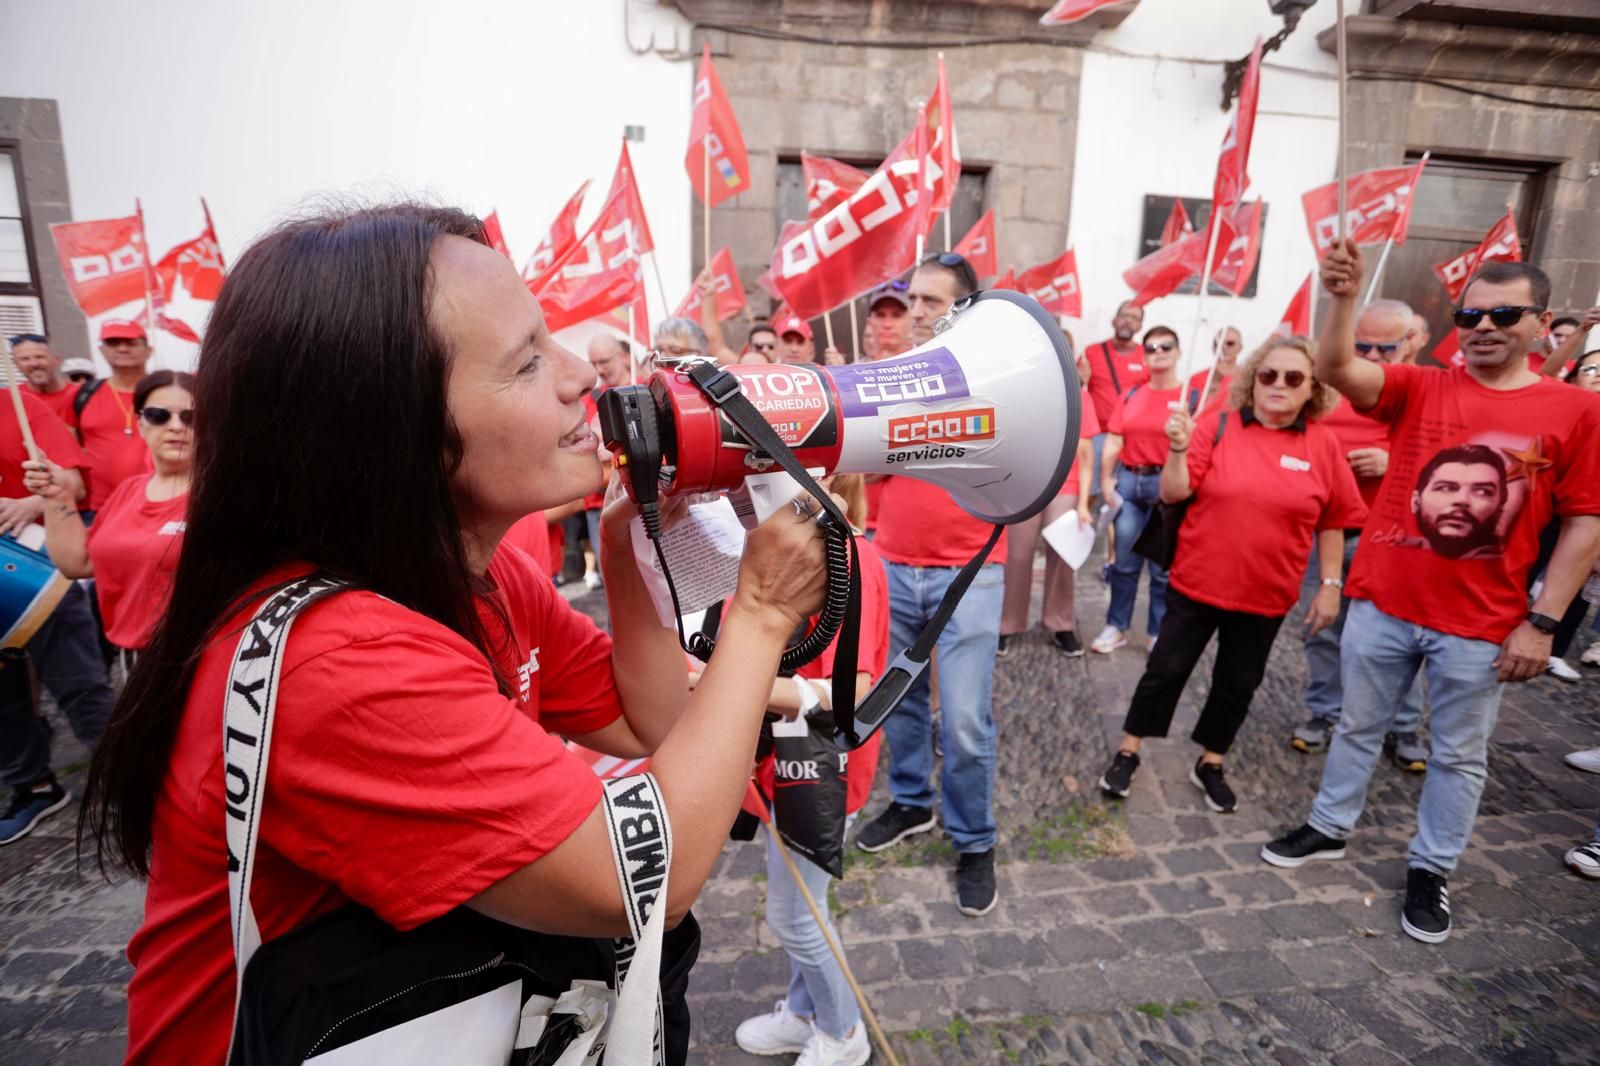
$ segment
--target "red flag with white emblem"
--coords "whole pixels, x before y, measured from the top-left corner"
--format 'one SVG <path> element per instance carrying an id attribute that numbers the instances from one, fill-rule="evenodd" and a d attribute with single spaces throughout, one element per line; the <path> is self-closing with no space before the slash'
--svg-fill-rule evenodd
<path id="1" fill-rule="evenodd" d="M 918 129 L 914 127 L 884 161 L 879 170 L 888 169 L 899 175 L 905 167 L 914 173 L 920 166 L 922 173 L 921 184 L 931 191 L 931 201 L 928 206 L 929 216 L 936 211 L 947 210 L 953 199 L 960 172 L 959 149 L 942 64 L 936 87 L 919 116 L 923 148 L 921 153 L 926 158 L 918 164 Z"/>
<path id="2" fill-rule="evenodd" d="M 504 238 L 503 233 L 496 209 L 491 211 L 482 221 L 485 236 L 490 246 L 508 259 L 512 257 Z"/>
<path id="3" fill-rule="evenodd" d="M 1284 312 L 1280 323 L 1274 332 L 1284 336 L 1309 336 L 1312 330 L 1311 315 L 1311 287 L 1313 283 L 1313 275 L 1308 275 L 1291 300 Z"/>
<path id="4" fill-rule="evenodd" d="M 1262 215 L 1260 200 L 1236 207 L 1230 214 L 1227 228 L 1219 238 L 1217 259 L 1211 281 L 1235 295 L 1241 294 L 1255 270 L 1259 256 Z M 1223 237 L 1227 237 L 1227 245 L 1223 245 Z"/>
<path id="5" fill-rule="evenodd" d="M 51 225 L 51 234 L 64 275 L 74 299 L 86 316 L 97 316 L 123 304 L 143 299 L 146 290 L 145 273 L 148 258 L 140 216 L 136 214 L 120 218 Z"/>
<path id="6" fill-rule="evenodd" d="M 225 268 L 208 207 L 203 197 L 201 201 L 205 220 L 205 228 L 199 236 L 174 247 L 157 263 L 155 269 L 161 294 L 166 301 L 170 302 L 179 283 L 196 300 L 215 301 L 223 280 Z"/>
<path id="7" fill-rule="evenodd" d="M 993 210 L 986 211 L 952 250 L 966 258 L 979 278 L 993 276 L 998 272 Z"/>
<path id="8" fill-rule="evenodd" d="M 710 276 L 714 277 L 716 288 L 715 302 L 717 321 L 724 321 L 734 316 L 746 306 L 745 292 L 739 281 L 731 250 L 723 246 L 712 259 Z M 676 317 L 686 317 L 698 321 L 703 300 L 699 284 L 708 276 L 704 269 L 697 278 L 688 295 L 672 313 Z"/>
<path id="9" fill-rule="evenodd" d="M 1058 0 L 1039 20 L 1039 25 L 1066 25 L 1082 20 L 1100 9 L 1126 2 L 1126 0 Z"/>
<path id="10" fill-rule="evenodd" d="M 600 315 L 635 301 L 643 303 L 644 292 L 637 249 L 632 243 L 635 231 L 630 221 L 629 187 L 617 187 L 588 231 L 547 271 L 547 281 L 533 293 L 540 301 L 549 329 L 557 330 Z"/>
<path id="11" fill-rule="evenodd" d="M 1015 268 L 1008 268 L 1007 272 L 996 280 L 990 288 L 997 290 L 1004 290 L 1019 291 L 1017 283 Z"/>
<path id="12" fill-rule="evenodd" d="M 1082 317 L 1081 290 L 1075 252 L 1069 249 L 1056 259 L 1027 269 L 1015 277 L 1015 289 L 1034 298 L 1049 313 L 1071 317 Z"/>
<path id="13" fill-rule="evenodd" d="M 815 221 L 851 196 L 869 177 L 868 173 L 836 160 L 802 152 L 801 159 L 807 196 L 808 217 Z"/>
<path id="14" fill-rule="evenodd" d="M 1378 243 L 1393 238 L 1396 243 L 1405 243 L 1414 196 L 1426 161 L 1420 161 L 1414 166 L 1370 170 L 1349 177 L 1347 181 L 1346 212 L 1347 234 L 1358 244 Z M 1306 192 L 1301 198 L 1315 254 L 1322 259 L 1338 238 L 1338 185 L 1333 182 Z"/>
<path id="15" fill-rule="evenodd" d="M 1173 206 L 1160 237 L 1160 245 L 1164 247 L 1174 243 L 1188 233 L 1193 232 L 1193 227 L 1181 198 L 1174 198 Z"/>
<path id="16" fill-rule="evenodd" d="M 1460 299 L 1466 286 L 1472 277 L 1483 264 L 1498 261 L 1516 262 L 1521 260 L 1521 247 L 1514 214 L 1508 209 L 1506 214 L 1493 226 L 1479 245 L 1446 262 L 1434 265 L 1434 272 L 1445 285 L 1453 302 Z"/>
<path id="17" fill-rule="evenodd" d="M 549 280 L 546 275 L 557 260 L 567 253 L 577 240 L 576 223 L 589 182 L 585 180 L 565 204 L 552 224 L 549 232 L 523 267 L 522 276 L 532 290 L 536 290 Z"/>
<path id="18" fill-rule="evenodd" d="M 631 229 L 631 243 L 638 255 L 654 251 L 653 240 L 645 215 L 634 170 L 626 140 L 624 140 L 612 183 L 607 195 L 608 205 L 616 193 L 622 192 L 624 196 L 624 207 L 621 217 Z M 617 225 L 624 224 L 620 220 Z"/>
<path id="19" fill-rule="evenodd" d="M 750 188 L 750 172 L 747 152 L 732 106 L 723 90 L 711 59 L 709 41 L 704 46 L 699 70 L 694 88 L 694 103 L 685 165 L 694 191 L 707 206 L 714 206 Z M 705 188 L 708 154 L 710 188 Z"/>
<path id="20" fill-rule="evenodd" d="M 1239 204 L 1249 183 L 1248 166 L 1259 94 L 1262 41 L 1257 37 L 1241 83 L 1233 115 L 1219 155 L 1212 200 L 1213 205 L 1212 220 L 1219 220 L 1219 213 L 1230 211 Z"/>
<path id="21" fill-rule="evenodd" d="M 201 338 L 188 324 L 165 313 L 167 304 L 155 266 L 146 258 L 141 272 L 143 277 L 145 308 L 135 320 L 148 331 L 154 328 L 159 328 L 186 341 L 199 344 Z M 145 233 L 142 205 L 136 198 L 136 211 L 142 247 L 148 247 L 148 239 Z"/>

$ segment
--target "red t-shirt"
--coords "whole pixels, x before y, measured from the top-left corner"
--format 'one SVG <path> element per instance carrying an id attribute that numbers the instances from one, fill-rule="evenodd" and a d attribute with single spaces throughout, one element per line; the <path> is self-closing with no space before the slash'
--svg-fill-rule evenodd
<path id="1" fill-rule="evenodd" d="M 524 517 L 512 525 L 504 535 L 503 543 L 509 543 L 527 554 L 544 573 L 553 576 L 551 524 L 547 521 L 543 511 L 538 511 Z"/>
<path id="2" fill-rule="evenodd" d="M 82 506 L 87 510 L 99 511 L 122 481 L 148 470 L 148 449 L 137 430 L 133 413 L 133 392 L 121 392 L 108 378 L 97 388 L 83 408 L 79 429 L 88 463 L 88 495 Z"/>
<path id="3" fill-rule="evenodd" d="M 876 531 L 880 504 L 885 480 L 867 481 L 864 486 L 867 503 L 867 518 L 865 529 L 871 531 Z"/>
<path id="4" fill-rule="evenodd" d="M 857 541 L 861 580 L 861 623 L 856 672 L 868 673 L 874 682 L 884 675 L 888 658 L 890 613 L 886 574 L 881 558 L 871 542 L 859 537 Z M 874 781 L 882 735 L 881 729 L 858 749 L 849 753 L 846 772 L 847 788 L 846 813 L 856 813 L 866 804 Z M 837 640 L 828 646 L 819 658 L 797 670 L 797 676 L 808 679 L 824 679 L 833 677 Z M 772 755 L 758 767 L 757 776 L 763 793 L 771 798 L 775 785 Z"/>
<path id="5" fill-rule="evenodd" d="M 983 547 L 993 527 L 973 517 L 954 502 L 945 490 L 912 477 L 892 476 L 884 480 L 880 500 L 879 522 L 874 542 L 884 560 L 903 565 L 931 567 L 959 567 L 964 565 Z M 1004 562 L 1007 539 L 1003 533 L 988 558 L 988 562 Z"/>
<path id="6" fill-rule="evenodd" d="M 74 401 L 82 385 L 69 381 L 65 387 L 53 393 L 46 393 L 36 389 L 31 385 L 24 385 L 24 390 L 39 398 L 47 406 L 70 428 L 74 428 L 76 419 L 74 409 Z"/>
<path id="7" fill-rule="evenodd" d="M 95 586 L 108 641 L 121 648 L 142 649 L 147 645 L 153 629 L 165 611 L 185 532 L 187 494 L 156 503 L 146 499 L 146 488 L 152 475 L 140 475 L 125 480 L 112 494 L 88 531 L 87 548 L 94 568 Z"/>
<path id="8" fill-rule="evenodd" d="M 501 696 L 489 664 L 467 641 L 443 626 L 369 592 L 343 592 L 304 610 L 294 625 L 282 669 L 252 897 L 264 942 L 352 899 L 403 931 L 446 913 L 562 843 L 600 801 L 600 779 L 554 735 L 587 733 L 613 722 L 621 713 L 610 664 L 611 639 L 569 607 L 526 555 L 503 546 L 488 570 L 510 622 L 509 641 L 493 639 L 501 669 L 518 689 L 516 698 Z M 236 620 L 202 654 L 155 805 L 152 860 L 144 923 L 129 945 L 129 1064 L 221 1063 L 226 1053 L 234 996 L 224 825 L 221 708 L 238 634 Z M 491 636 L 503 630 L 485 603 L 479 610 Z"/>
<path id="9" fill-rule="evenodd" d="M 23 408 L 36 443 L 49 460 L 63 468 L 81 469 L 85 464 L 83 453 L 71 431 L 38 397 L 22 391 Z M 9 399 L 0 399 L 0 498 L 22 498 L 32 495 L 24 484 L 21 464 L 29 458 L 16 417 L 15 408 Z"/>
<path id="10" fill-rule="evenodd" d="M 1180 387 L 1162 390 L 1145 385 L 1127 392 L 1113 414 L 1107 427 L 1110 433 L 1122 436 L 1123 444 L 1120 460 L 1124 466 L 1158 466 L 1164 463 L 1170 445 L 1164 427 L 1172 412 L 1169 405 L 1184 400 L 1184 390 Z"/>
<path id="11" fill-rule="evenodd" d="M 1086 388 L 1082 390 L 1080 439 L 1087 440 L 1099 434 L 1102 428 Z M 1076 448 L 1074 448 L 1073 462 L 1066 479 L 1058 495 L 1077 495 L 1080 491 L 1080 484 Z"/>
<path id="12" fill-rule="evenodd" d="M 1387 475 L 1366 523 L 1349 582 L 1350 596 L 1367 600 L 1392 617 L 1458 636 L 1499 644 L 1527 614 L 1527 575 L 1538 553 L 1539 534 L 1553 516 L 1600 515 L 1600 396 L 1547 378 L 1514 390 L 1489 390 L 1460 368 L 1441 370 L 1404 365 L 1385 365 L 1382 394 L 1368 415 L 1390 426 L 1392 444 Z"/>
<path id="13" fill-rule="evenodd" d="M 1323 416 L 1320 423 L 1335 434 L 1346 458 L 1351 451 L 1370 448 L 1389 449 L 1389 426 L 1355 410 L 1349 402 L 1341 396 L 1337 407 Z M 1357 483 L 1364 501 L 1369 509 L 1375 502 L 1384 478 L 1358 477 Z"/>
<path id="14" fill-rule="evenodd" d="M 1365 506 L 1335 434 L 1315 421 L 1303 428 L 1270 429 L 1241 413 L 1216 411 L 1201 417 L 1191 439 L 1188 462 L 1194 498 L 1183 522 L 1170 578 L 1173 586 L 1189 598 L 1224 609 L 1272 617 L 1285 615 L 1296 603 L 1312 543 L 1318 530 L 1353 528 L 1365 517 Z M 1221 417 L 1229 419 L 1221 439 L 1213 446 Z"/>
<path id="15" fill-rule="evenodd" d="M 1232 374 L 1218 374 L 1212 381 L 1212 389 L 1210 395 L 1200 407 L 1200 414 L 1208 413 L 1225 407 L 1232 381 Z M 1202 370 L 1191 376 L 1185 392 L 1185 402 L 1193 405 L 1200 395 L 1200 390 L 1204 388 L 1209 370 Z"/>
<path id="16" fill-rule="evenodd" d="M 1107 428 L 1120 398 L 1134 386 L 1146 383 L 1149 378 L 1142 347 L 1136 342 L 1126 351 L 1119 349 L 1111 339 L 1092 345 L 1086 353 L 1090 364 L 1089 390 L 1099 424 Z"/>

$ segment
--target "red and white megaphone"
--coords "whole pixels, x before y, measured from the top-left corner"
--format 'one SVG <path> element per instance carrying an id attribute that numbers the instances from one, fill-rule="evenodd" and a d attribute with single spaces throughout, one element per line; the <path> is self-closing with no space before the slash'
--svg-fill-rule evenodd
<path id="1" fill-rule="evenodd" d="M 933 339 L 897 358 L 832 367 L 803 364 L 743 365 L 724 368 L 779 438 L 814 476 L 836 473 L 890 474 L 915 478 L 944 488 L 963 509 L 985 522 L 1011 524 L 1036 515 L 1055 497 L 1072 464 L 1080 434 L 1080 388 L 1071 351 L 1054 320 L 1032 297 L 997 289 L 962 299 L 937 325 Z M 788 502 L 798 486 L 750 441 L 682 367 L 656 370 L 647 386 L 612 388 L 603 395 L 600 409 L 603 438 L 623 469 L 631 492 L 638 478 L 656 478 L 661 492 L 672 494 L 748 488 L 755 520 Z"/>

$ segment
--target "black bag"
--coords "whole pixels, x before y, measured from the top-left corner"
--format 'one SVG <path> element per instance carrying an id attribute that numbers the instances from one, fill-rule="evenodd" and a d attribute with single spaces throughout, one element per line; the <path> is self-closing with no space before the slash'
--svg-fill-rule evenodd
<path id="1" fill-rule="evenodd" d="M 772 724 L 774 767 L 773 819 L 784 842 L 793 850 L 836 878 L 843 877 L 843 851 L 848 787 L 846 777 L 848 754 L 832 740 L 834 728 L 831 715 L 825 713 Z"/>
<path id="2" fill-rule="evenodd" d="M 1159 502 L 1151 511 L 1146 522 L 1132 545 L 1133 551 L 1163 569 L 1170 569 L 1175 560 L 1179 533 L 1183 519 L 1193 499 L 1192 493 L 1189 498 L 1174 504 Z M 1222 411 L 1213 441 L 1214 452 L 1223 436 L 1229 413 Z"/>
<path id="3" fill-rule="evenodd" d="M 408 932 L 400 932 L 354 903 L 262 945 L 249 899 L 282 656 L 297 611 L 345 585 L 313 574 L 268 597 L 244 631 L 232 664 L 224 717 L 229 899 L 238 984 L 229 1066 L 362 1066 L 366 1063 L 543 1066 L 596 1066 L 609 1056 L 614 1066 L 679 1066 L 686 1062 L 690 1022 L 685 998 L 688 973 L 698 955 L 699 928 L 689 915 L 670 933 L 663 929 L 672 832 L 654 777 L 644 774 L 604 782 L 603 807 L 632 936 L 608 940 L 535 933 L 501 923 L 463 907 Z"/>

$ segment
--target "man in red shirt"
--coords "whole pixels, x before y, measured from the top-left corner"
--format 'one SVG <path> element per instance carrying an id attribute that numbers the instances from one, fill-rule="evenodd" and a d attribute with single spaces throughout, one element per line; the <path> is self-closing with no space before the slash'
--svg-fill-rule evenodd
<path id="1" fill-rule="evenodd" d="M 772 322 L 772 329 L 779 335 L 778 362 L 794 364 L 814 363 L 813 333 L 808 323 L 793 312 L 789 312 Z"/>
<path id="2" fill-rule="evenodd" d="M 98 631 L 84 586 L 72 581 L 55 609 L 22 648 L 0 652 L 5 664 L 0 670 L 0 784 L 13 790 L 9 805 L 0 818 L 0 846 L 26 836 L 41 819 L 65 807 L 69 798 L 50 769 L 50 726 L 40 714 L 32 674 L 50 691 L 80 742 L 92 750 L 108 722 L 115 701 L 97 639 Z M 0 532 L 10 541 L 36 525 L 45 501 L 24 488 L 22 464 L 28 458 L 13 404 L 0 401 Z M 63 469 L 73 496 L 82 496 L 83 455 L 70 430 L 39 398 L 23 392 L 23 409 L 40 452 Z"/>
<path id="3" fill-rule="evenodd" d="M 66 378 L 62 371 L 62 359 L 50 349 L 48 338 L 41 334 L 21 334 L 10 338 L 13 359 L 19 372 L 26 380 L 25 388 L 40 398 L 53 413 L 70 427 L 75 428 L 76 418 L 74 402 L 80 387 Z"/>
<path id="4" fill-rule="evenodd" d="M 1186 398 L 1190 411 L 1196 415 L 1207 409 L 1214 403 L 1224 403 L 1231 378 L 1242 350 L 1242 336 L 1239 330 L 1232 326 L 1226 326 L 1216 337 L 1214 343 L 1215 371 L 1209 367 L 1198 370 L 1190 376 L 1186 393 Z M 1203 400 L 1200 394 L 1205 387 L 1209 376 L 1210 388 Z"/>
<path id="5" fill-rule="evenodd" d="M 1465 366 L 1442 371 L 1402 365 L 1378 365 L 1356 358 L 1353 323 L 1363 268 L 1359 248 L 1345 240 L 1324 258 L 1321 277 L 1333 300 L 1318 356 L 1318 372 L 1359 410 L 1390 426 L 1397 445 L 1352 567 L 1349 594 L 1353 602 L 1342 645 L 1344 705 L 1307 823 L 1262 848 L 1264 861 L 1293 868 L 1312 858 L 1339 858 L 1364 806 L 1368 782 L 1405 689 L 1420 669 L 1428 676 L 1433 750 L 1418 807 L 1401 922 L 1406 934 L 1426 943 L 1443 942 L 1452 927 L 1446 880 L 1470 838 L 1487 772 L 1487 752 L 1504 682 L 1530 680 L 1546 671 L 1557 623 L 1600 555 L 1600 397 L 1537 376 L 1526 363 L 1549 323 L 1550 279 L 1527 263 L 1488 263 L 1469 281 L 1454 317 Z M 1561 530 L 1540 592 L 1528 610 L 1527 581 L 1542 529 L 1555 516 Z"/>
<path id="6" fill-rule="evenodd" d="M 143 327 L 132 321 L 110 320 L 101 325 L 100 351 L 112 369 L 110 379 L 84 387 L 90 391 L 76 424 L 88 462 L 88 494 L 84 507 L 86 520 L 105 503 L 123 479 L 145 471 L 149 451 L 135 429 L 133 396 L 136 385 L 145 375 L 153 351 Z"/>
<path id="7" fill-rule="evenodd" d="M 1119 305 L 1113 319 L 1113 337 L 1088 347 L 1087 358 L 1090 368 L 1088 388 L 1102 432 L 1093 437 L 1094 458 L 1090 496 L 1102 496 L 1102 458 L 1108 427 L 1120 399 L 1128 390 L 1149 380 L 1149 371 L 1144 361 L 1142 348 L 1135 338 L 1142 328 L 1145 313 L 1142 306 L 1128 301 Z"/>
<path id="8" fill-rule="evenodd" d="M 910 328 L 911 300 L 906 282 L 896 280 L 880 287 L 869 294 L 866 330 L 871 339 L 871 359 L 891 358 L 907 351 L 911 345 Z"/>
<path id="9" fill-rule="evenodd" d="M 993 858 L 997 834 L 993 803 L 997 733 L 992 711 L 992 684 L 1004 587 L 1005 539 L 1003 535 L 966 591 L 937 642 L 939 702 L 944 758 L 941 779 L 943 821 L 958 856 L 957 885 L 959 910 L 971 917 L 988 913 L 998 901 Z M 905 651 L 921 632 L 962 567 L 984 546 L 992 528 L 963 511 L 943 490 L 915 478 L 895 476 L 885 480 L 874 543 L 886 564 L 891 616 L 890 659 Z M 858 833 L 857 845 L 873 853 L 935 827 L 929 673 L 921 675 L 883 726 L 890 746 L 890 806 Z M 932 323 L 978 286 L 971 265 L 957 254 L 929 256 L 910 281 L 912 340 L 932 336 Z"/>
<path id="10" fill-rule="evenodd" d="M 1340 715 L 1343 697 L 1339 648 L 1350 599 L 1341 595 L 1340 611 L 1334 623 L 1303 640 L 1307 664 L 1306 702 L 1312 718 L 1291 733 L 1290 745 L 1302 752 L 1313 753 L 1324 750 Z M 1356 411 L 1343 399 L 1322 421 L 1338 438 L 1368 509 L 1374 505 L 1388 468 L 1390 427 Z M 1403 363 L 1415 349 L 1414 311 L 1399 300 L 1380 299 L 1370 302 L 1356 317 L 1354 348 L 1358 356 L 1374 364 Z M 1430 752 L 1418 734 L 1423 704 L 1421 675 L 1406 693 L 1384 746 L 1401 770 L 1424 773 Z M 1302 585 L 1301 602 L 1306 605 L 1321 587 L 1320 572 L 1313 554 Z M 1357 528 L 1345 530 L 1343 577 L 1347 579 L 1361 531 Z"/>

